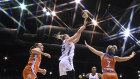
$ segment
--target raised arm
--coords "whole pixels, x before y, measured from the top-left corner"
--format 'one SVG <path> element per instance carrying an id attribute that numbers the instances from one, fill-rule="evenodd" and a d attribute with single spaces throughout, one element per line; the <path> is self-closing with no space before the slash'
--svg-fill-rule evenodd
<path id="1" fill-rule="evenodd" d="M 79 30 L 71 37 L 66 41 L 69 42 L 74 42 L 75 39 L 77 39 L 77 36 L 78 38 L 81 33 L 86 27 L 87 26 L 81 26 Z"/>
<path id="2" fill-rule="evenodd" d="M 100 51 L 99 51 L 87 44 L 86 40 L 85 43 L 85 45 L 94 53 L 99 56 L 102 57 L 104 56 L 104 53 Z"/>
<path id="3" fill-rule="evenodd" d="M 127 61 L 134 57 L 136 53 L 135 52 L 131 52 L 133 53 L 129 56 L 127 57 L 122 57 L 114 56 L 115 60 L 119 62 Z"/>
<path id="4" fill-rule="evenodd" d="M 39 54 L 43 55 L 49 58 L 51 58 L 51 55 L 47 53 L 42 52 L 39 48 L 35 48 L 31 50 L 32 53 Z"/>
<path id="5" fill-rule="evenodd" d="M 85 18 L 83 26 L 81 26 L 79 30 L 71 37 L 66 41 L 69 42 L 73 42 L 77 43 L 79 41 L 81 34 L 81 33 L 86 27 L 86 25 L 87 23 Z"/>
<path id="6" fill-rule="evenodd" d="M 75 44 L 80 40 L 81 34 L 80 32 L 79 36 L 72 42 Z"/>

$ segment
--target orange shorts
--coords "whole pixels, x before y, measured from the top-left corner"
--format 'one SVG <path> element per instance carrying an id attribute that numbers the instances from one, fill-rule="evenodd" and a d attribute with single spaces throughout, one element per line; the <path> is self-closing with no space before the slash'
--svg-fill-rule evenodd
<path id="1" fill-rule="evenodd" d="M 118 79 L 117 73 L 103 73 L 103 75 L 102 79 Z"/>
<path id="2" fill-rule="evenodd" d="M 36 79 L 36 77 L 31 70 L 32 69 L 26 69 L 26 67 L 23 71 L 23 78 L 26 79 Z"/>

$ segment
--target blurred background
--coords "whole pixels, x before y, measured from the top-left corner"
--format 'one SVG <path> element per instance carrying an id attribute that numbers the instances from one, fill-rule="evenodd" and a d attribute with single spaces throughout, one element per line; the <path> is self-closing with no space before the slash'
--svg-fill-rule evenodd
<path id="1" fill-rule="evenodd" d="M 27 65 L 30 54 L 29 51 L 30 47 L 35 43 L 39 42 L 43 43 L 44 47 L 44 52 L 50 53 L 52 57 L 51 59 L 45 58 L 47 57 L 42 56 L 41 68 L 47 69 L 47 73 L 44 77 L 42 74 L 38 73 L 38 79 L 59 79 L 59 63 L 58 59 L 61 55 L 61 47 L 62 41 L 57 39 L 56 36 L 58 33 L 63 34 L 68 33 L 71 37 L 79 28 L 79 27 L 83 25 L 84 19 L 82 16 L 82 10 L 88 10 L 89 17 L 87 20 L 88 22 L 87 27 L 82 33 L 81 39 L 76 45 L 74 60 L 74 65 L 75 69 L 76 79 L 78 79 L 79 74 L 83 75 L 91 72 L 92 65 L 97 67 L 97 72 L 102 73 L 100 57 L 92 53 L 89 49 L 84 46 L 84 40 L 86 40 L 90 45 L 94 47 L 98 50 L 105 52 L 107 45 L 118 45 L 118 52 L 115 54 L 118 56 L 127 56 L 131 54 L 132 51 L 134 51 L 137 53 L 135 57 L 129 61 L 125 62 L 116 63 L 116 71 L 118 75 L 119 79 L 140 79 L 140 62 L 139 64 L 140 56 L 140 50 L 138 46 L 133 50 L 124 53 L 134 45 L 138 45 L 138 42 L 140 38 L 140 26 L 139 28 L 140 22 L 140 0 L 0 0 L 0 79 L 22 79 L 22 72 L 25 66 Z"/>

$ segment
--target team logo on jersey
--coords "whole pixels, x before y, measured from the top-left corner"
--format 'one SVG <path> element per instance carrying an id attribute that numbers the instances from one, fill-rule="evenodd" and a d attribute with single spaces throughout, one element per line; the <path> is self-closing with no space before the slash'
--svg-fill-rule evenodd
<path id="1" fill-rule="evenodd" d="M 112 68 L 104 68 L 105 71 L 114 71 L 114 69 Z"/>
<path id="2" fill-rule="evenodd" d="M 113 60 L 113 59 L 108 57 L 104 57 L 104 59 Z"/>

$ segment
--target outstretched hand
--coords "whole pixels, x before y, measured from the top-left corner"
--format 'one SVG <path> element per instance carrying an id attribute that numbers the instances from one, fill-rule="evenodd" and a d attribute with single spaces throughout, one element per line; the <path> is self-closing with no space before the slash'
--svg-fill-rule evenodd
<path id="1" fill-rule="evenodd" d="M 40 72 L 44 75 L 45 75 L 47 71 L 45 70 L 47 69 L 44 69 Z"/>
<path id="2" fill-rule="evenodd" d="M 131 55 L 129 56 L 132 58 L 137 54 L 133 51 Z"/>

